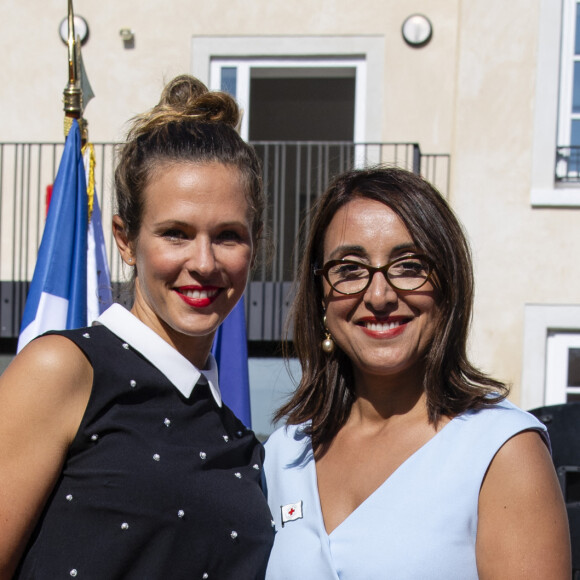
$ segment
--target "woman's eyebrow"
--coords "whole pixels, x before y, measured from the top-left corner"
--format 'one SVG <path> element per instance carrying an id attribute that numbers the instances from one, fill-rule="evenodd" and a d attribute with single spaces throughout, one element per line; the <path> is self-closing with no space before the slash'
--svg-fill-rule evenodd
<path id="1" fill-rule="evenodd" d="M 335 248 L 329 255 L 329 259 L 334 259 L 335 257 L 347 254 L 357 254 L 363 256 L 367 256 L 367 251 L 363 246 L 357 245 L 342 245 Z M 392 248 L 391 253 L 395 252 L 408 251 L 417 251 L 416 245 L 412 242 L 405 242 L 397 245 Z"/>
<path id="2" fill-rule="evenodd" d="M 357 245 L 342 245 L 337 247 L 330 253 L 329 258 L 332 259 L 338 256 L 348 254 L 353 254 L 366 255 L 366 251 L 364 247 Z"/>

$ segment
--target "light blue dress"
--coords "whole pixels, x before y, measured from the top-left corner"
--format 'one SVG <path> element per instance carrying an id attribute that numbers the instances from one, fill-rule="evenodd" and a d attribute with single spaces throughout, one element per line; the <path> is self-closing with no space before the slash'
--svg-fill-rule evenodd
<path id="1" fill-rule="evenodd" d="M 547 429 L 533 416 L 506 401 L 479 411 L 468 411 L 450 421 L 430 440 L 409 458 L 372 494 L 336 528 L 328 535 L 325 530 L 318 494 L 316 474 L 311 443 L 302 426 L 278 429 L 267 442 L 265 466 L 268 500 L 276 525 L 276 536 L 266 575 L 266 580 L 448 580 L 458 578 L 469 580 L 478 578 L 475 553 L 479 491 L 488 466 L 499 448 L 516 433 L 531 429 L 540 431 L 547 440 Z M 286 521 L 282 527 L 282 510 Z"/>

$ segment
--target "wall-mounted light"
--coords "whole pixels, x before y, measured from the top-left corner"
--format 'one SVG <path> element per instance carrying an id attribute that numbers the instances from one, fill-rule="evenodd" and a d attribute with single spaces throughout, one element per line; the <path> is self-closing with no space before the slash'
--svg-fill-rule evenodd
<path id="1" fill-rule="evenodd" d="M 414 48 L 419 48 L 426 45 L 432 39 L 432 25 L 429 19 L 425 16 L 421 14 L 413 14 L 406 18 L 403 23 L 401 31 L 405 42 Z"/>
<path id="2" fill-rule="evenodd" d="M 134 31 L 129 28 L 122 28 L 119 30 L 119 34 L 124 44 L 124 48 L 134 48 L 135 44 L 135 36 Z"/>
<path id="3" fill-rule="evenodd" d="M 119 33 L 121 37 L 124 42 L 128 42 L 134 39 L 134 33 L 131 29 L 127 28 L 124 28 L 120 29 Z"/>
<path id="4" fill-rule="evenodd" d="M 74 22 L 75 36 L 80 37 L 81 45 L 84 45 L 88 39 L 89 33 L 89 28 L 86 19 L 78 15 L 74 15 Z M 60 23 L 59 28 L 59 33 L 60 37 L 65 44 L 68 44 L 68 17 L 64 17 Z"/>

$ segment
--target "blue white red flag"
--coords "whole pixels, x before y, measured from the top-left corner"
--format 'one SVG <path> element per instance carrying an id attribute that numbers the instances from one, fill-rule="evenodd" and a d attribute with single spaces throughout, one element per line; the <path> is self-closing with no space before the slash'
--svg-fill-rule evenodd
<path id="1" fill-rule="evenodd" d="M 217 360 L 220 390 L 225 403 L 247 427 L 251 428 L 251 417 L 249 383 L 247 340 L 244 301 L 243 296 L 216 332 L 212 349 L 212 353 Z"/>
<path id="2" fill-rule="evenodd" d="M 25 307 L 18 344 L 18 352 L 32 339 L 48 330 L 59 330 L 87 326 L 87 296 L 93 294 L 96 290 L 87 291 L 87 262 L 89 229 L 88 222 L 88 202 L 86 178 L 81 149 L 81 140 L 78 122 L 74 120 L 66 140 L 62 157 L 54 184 L 45 226 L 34 272 Z M 98 239 L 97 226 L 100 231 L 99 243 L 104 242 L 99 218 L 99 224 L 93 222 L 93 238 Z M 98 204 L 94 204 L 99 217 Z"/>
<path id="3" fill-rule="evenodd" d="M 112 290 L 105 243 L 102 226 L 102 221 L 100 207 L 94 185 L 94 180 L 88 179 L 93 185 L 88 187 L 90 194 L 92 189 L 93 204 L 89 220 L 88 235 L 87 260 L 87 326 L 95 320 L 113 303 Z M 93 163 L 91 157 L 93 149 L 86 151 L 89 159 L 85 159 L 85 169 Z M 94 172 L 94 168 L 89 168 L 89 172 Z"/>

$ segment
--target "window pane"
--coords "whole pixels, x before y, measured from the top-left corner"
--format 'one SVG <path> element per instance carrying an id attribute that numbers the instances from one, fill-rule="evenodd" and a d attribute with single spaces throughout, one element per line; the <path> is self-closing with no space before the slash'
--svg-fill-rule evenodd
<path id="1" fill-rule="evenodd" d="M 575 39 L 575 54 L 578 55 L 580 54 L 580 11 L 578 8 L 578 3 L 576 3 L 576 16 Z"/>
<path id="2" fill-rule="evenodd" d="M 572 113 L 580 113 L 580 62 L 576 61 L 574 64 L 574 75 L 573 96 Z"/>
<path id="3" fill-rule="evenodd" d="M 580 146 L 580 120 L 573 120 L 572 122 L 571 141 L 570 145 L 575 146 Z"/>
<path id="4" fill-rule="evenodd" d="M 221 80 L 220 84 L 221 90 L 230 94 L 235 98 L 237 90 L 237 67 L 221 67 Z"/>
<path id="5" fill-rule="evenodd" d="M 568 174 L 580 172 L 580 120 L 573 120 L 572 123 L 571 138 L 569 154 L 567 161 L 567 170 Z"/>
<path id="6" fill-rule="evenodd" d="M 568 348 L 568 387 L 576 387 L 580 386 L 580 348 Z"/>

